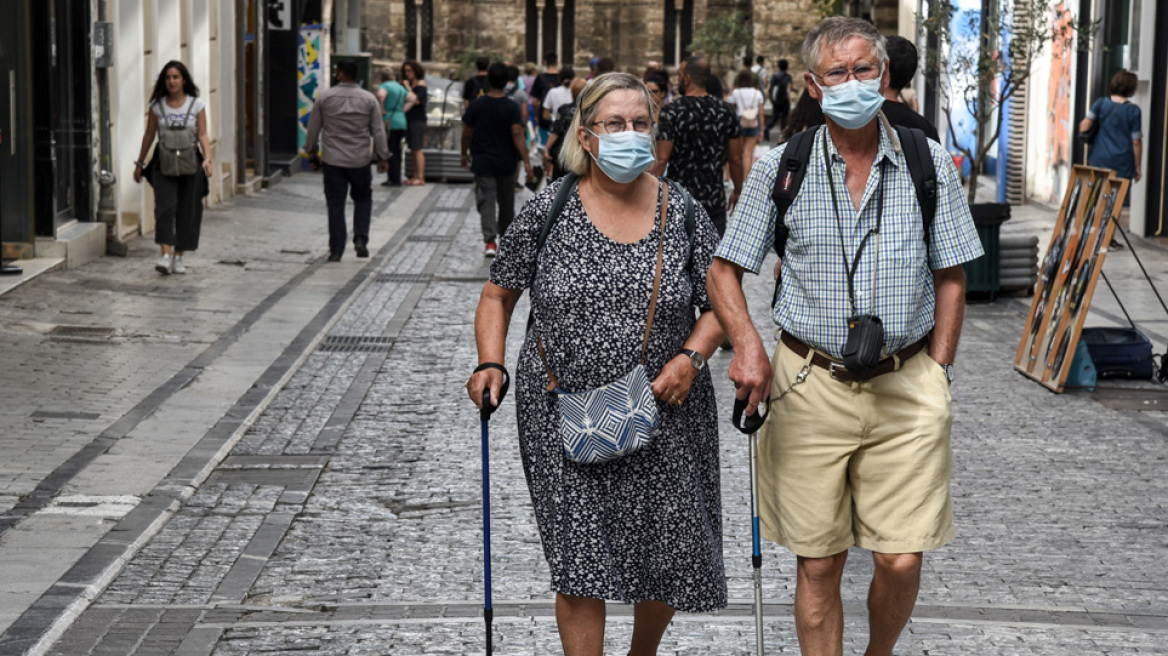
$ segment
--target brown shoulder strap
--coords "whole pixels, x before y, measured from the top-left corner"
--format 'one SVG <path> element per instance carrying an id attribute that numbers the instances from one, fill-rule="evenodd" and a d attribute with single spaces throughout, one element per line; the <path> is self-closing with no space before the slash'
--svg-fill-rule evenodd
<path id="1" fill-rule="evenodd" d="M 645 357 L 649 342 L 651 328 L 654 318 L 663 267 L 663 256 L 665 229 L 668 212 L 668 202 L 669 186 L 662 181 L 663 190 L 660 208 L 661 218 L 659 244 L 653 288 L 650 302 L 648 319 L 644 336 L 639 364 L 644 364 Z"/>

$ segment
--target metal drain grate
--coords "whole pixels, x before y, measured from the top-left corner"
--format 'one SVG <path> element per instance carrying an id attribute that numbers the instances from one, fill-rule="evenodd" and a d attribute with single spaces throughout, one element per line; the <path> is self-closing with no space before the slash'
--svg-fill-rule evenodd
<path id="1" fill-rule="evenodd" d="M 329 336 L 318 346 L 318 351 L 327 352 L 387 352 L 392 347 L 394 338 L 385 336 Z"/>
<path id="2" fill-rule="evenodd" d="M 430 282 L 433 277 L 431 274 L 405 273 L 390 273 L 386 274 L 380 274 L 375 278 L 375 282 L 380 283 L 421 283 Z"/>
<path id="3" fill-rule="evenodd" d="M 31 413 L 29 417 L 33 419 L 50 419 L 73 420 L 94 420 L 99 419 L 101 415 L 99 413 L 66 411 L 54 411 L 38 410 Z"/>
<path id="4" fill-rule="evenodd" d="M 106 337 L 111 336 L 116 332 L 116 328 L 111 327 L 99 326 L 67 325 L 56 325 L 48 332 L 55 336 L 84 337 Z"/>
<path id="5" fill-rule="evenodd" d="M 438 243 L 449 242 L 453 242 L 454 238 L 453 236 L 445 235 L 426 235 L 412 235 L 406 240 L 413 242 L 433 242 Z"/>

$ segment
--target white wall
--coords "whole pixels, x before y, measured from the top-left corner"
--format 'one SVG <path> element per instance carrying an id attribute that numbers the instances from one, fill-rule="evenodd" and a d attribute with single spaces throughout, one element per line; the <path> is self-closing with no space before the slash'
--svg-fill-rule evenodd
<path id="1" fill-rule="evenodd" d="M 145 116 L 147 100 L 143 61 L 149 61 L 145 40 L 145 8 L 140 0 L 112 0 L 109 15 L 114 24 L 114 67 L 111 72 L 112 160 L 117 181 L 118 237 L 125 237 L 140 231 L 142 217 L 152 213 L 152 203 L 148 211 L 146 205 L 146 194 L 143 186 L 133 182 L 133 174 L 146 124 Z"/>
<path id="2" fill-rule="evenodd" d="M 217 192 L 220 199 L 233 195 L 235 187 L 233 178 L 236 158 L 236 120 L 235 11 L 234 0 L 213 0 L 216 4 L 216 37 L 213 47 L 213 62 L 212 72 L 215 91 L 214 100 L 217 111 L 217 143 L 212 147 L 215 151 L 213 189 L 213 194 Z"/>
<path id="3" fill-rule="evenodd" d="M 1150 126 L 1152 99 L 1151 75 L 1153 70 L 1154 40 L 1158 37 L 1154 33 L 1156 5 L 1164 3 L 1148 0 L 1142 0 L 1141 5 L 1141 15 L 1132 17 L 1132 37 L 1138 36 L 1139 52 L 1135 54 L 1135 61 L 1125 62 L 1125 66 L 1134 71 L 1139 81 L 1136 94 L 1131 100 L 1142 109 L 1143 155 L 1139 170 L 1146 175 L 1150 157 L 1161 157 L 1161 153 L 1150 153 Z M 1130 220 L 1130 230 L 1142 235 L 1150 225 L 1153 229 L 1157 221 L 1149 221 L 1147 215 L 1147 183 L 1142 180 L 1130 186 L 1128 194 L 1131 199 Z"/>

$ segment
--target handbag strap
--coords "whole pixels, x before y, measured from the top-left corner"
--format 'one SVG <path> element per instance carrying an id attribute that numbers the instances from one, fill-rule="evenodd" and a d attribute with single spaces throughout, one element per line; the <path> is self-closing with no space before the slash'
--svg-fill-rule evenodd
<path id="1" fill-rule="evenodd" d="M 652 324 L 654 319 L 660 285 L 662 277 L 665 228 L 668 214 L 668 204 L 669 186 L 662 181 L 661 221 L 653 288 L 650 300 L 649 311 L 638 365 L 643 365 L 647 351 Z M 549 365 L 541 338 L 537 335 L 537 348 L 549 379 L 547 390 L 551 392 L 555 391 L 560 387 L 558 381 Z"/>

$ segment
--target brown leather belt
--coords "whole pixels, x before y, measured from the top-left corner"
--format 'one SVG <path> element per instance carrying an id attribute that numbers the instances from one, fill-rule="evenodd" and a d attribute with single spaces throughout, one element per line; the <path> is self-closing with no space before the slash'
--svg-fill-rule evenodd
<path id="1" fill-rule="evenodd" d="M 897 368 L 897 359 L 902 364 L 923 350 L 928 343 L 928 336 L 915 343 L 880 361 L 875 371 L 869 379 L 892 372 Z M 828 370 L 832 378 L 847 383 L 856 382 L 852 375 L 841 362 L 834 360 L 819 352 L 815 352 L 810 361 L 811 364 Z M 788 333 L 783 331 L 779 340 L 799 357 L 806 357 L 811 348 Z"/>

